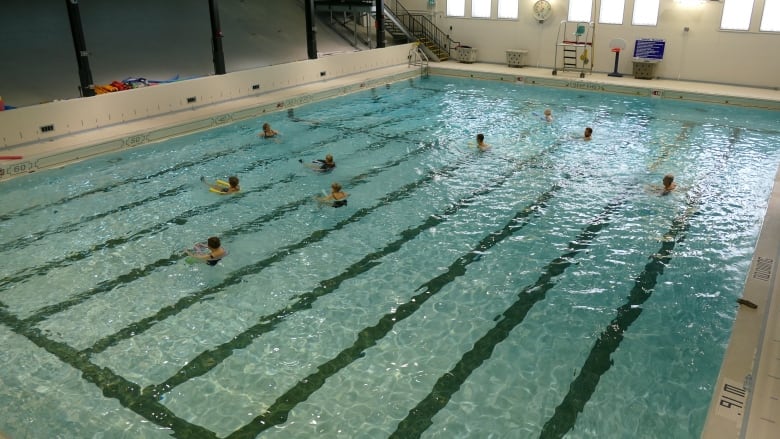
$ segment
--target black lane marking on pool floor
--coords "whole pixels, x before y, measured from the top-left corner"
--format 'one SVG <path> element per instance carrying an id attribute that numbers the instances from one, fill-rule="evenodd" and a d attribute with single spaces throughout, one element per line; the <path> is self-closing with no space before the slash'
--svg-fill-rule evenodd
<path id="1" fill-rule="evenodd" d="M 77 262 L 90 257 L 94 252 L 114 248 L 120 245 L 140 239 L 147 235 L 159 232 L 166 229 L 173 224 L 180 225 L 185 224 L 188 218 L 202 214 L 205 208 L 212 209 L 220 205 L 235 203 L 244 197 L 254 194 L 268 191 L 278 184 L 289 183 L 298 178 L 303 178 L 295 174 L 291 174 L 279 181 L 259 186 L 252 190 L 245 190 L 229 197 L 221 197 L 211 204 L 197 207 L 184 212 L 171 219 L 135 233 L 129 237 L 112 239 L 89 249 L 72 253 L 62 258 L 50 261 L 41 266 L 26 268 L 5 277 L 0 282 L 0 291 L 7 285 L 19 282 L 24 282 L 33 276 L 41 276 L 46 274 L 51 270 Z M 422 153 L 439 145 L 437 141 L 424 143 L 400 158 L 373 168 L 369 171 L 348 181 L 351 187 L 365 183 L 365 178 L 375 175 L 388 169 L 399 165 L 411 157 Z M 310 201 L 309 197 L 301 200 L 301 205 L 306 204 L 303 200 Z M 226 232 L 228 235 L 235 232 L 235 228 Z M 362 148 L 357 151 L 361 151 L 367 148 Z M 242 225 L 238 225 L 239 231 Z"/>
<path id="2" fill-rule="evenodd" d="M 68 365 L 81 372 L 81 376 L 84 380 L 93 384 L 100 390 L 103 396 L 116 399 L 121 405 L 131 410 L 156 425 L 172 430 L 174 438 L 197 438 L 209 439 L 218 437 L 215 433 L 205 428 L 188 422 L 176 416 L 166 407 L 157 401 L 142 397 L 139 385 L 124 378 L 114 373 L 108 368 L 102 368 L 90 362 L 88 358 L 66 344 L 54 341 L 42 335 L 40 331 L 27 327 L 18 319 L 6 311 L 6 306 L 0 303 L 0 322 L 17 334 L 25 338 L 54 356 L 64 364 Z"/>
<path id="3" fill-rule="evenodd" d="M 98 220 L 105 217 L 123 212 L 145 204 L 160 200 L 165 198 L 179 195 L 185 192 L 191 187 L 188 183 L 174 188 L 165 190 L 143 199 L 135 201 L 89 216 L 80 219 L 76 222 L 65 224 L 61 224 L 54 228 L 47 230 L 25 235 L 23 238 L 14 240 L 0 245 L 4 252 L 12 250 L 17 251 L 49 236 L 64 233 L 69 233 L 79 229 L 89 222 Z"/>
<path id="4" fill-rule="evenodd" d="M 523 228 L 529 221 L 531 216 L 539 213 L 547 203 L 562 186 L 558 183 L 540 196 L 530 205 L 520 210 L 499 230 L 489 233 L 470 251 L 457 258 L 443 273 L 420 286 L 415 291 L 421 291 L 406 302 L 398 306 L 395 311 L 382 316 L 376 325 L 365 328 L 359 332 L 353 345 L 343 350 L 333 358 L 317 367 L 318 371 L 302 379 L 294 386 L 282 395 L 262 414 L 228 436 L 228 438 L 253 438 L 267 429 L 285 422 L 290 411 L 299 403 L 304 401 L 324 385 L 327 379 L 334 375 L 364 355 L 365 350 L 373 346 L 390 332 L 396 324 L 411 316 L 429 299 L 434 296 L 452 281 L 466 273 L 466 269 L 471 263 L 480 259 L 482 254 Z M 268 326 L 276 322 L 267 322 Z"/>
<path id="5" fill-rule="evenodd" d="M 24 320 L 26 324 L 34 325 L 52 315 L 77 305 L 97 295 L 110 291 L 119 286 L 139 279 L 149 275 L 158 269 L 175 263 L 184 257 L 183 253 L 177 252 L 139 268 L 134 269 L 111 280 L 104 281 L 88 291 L 74 295 L 67 299 L 52 305 L 43 307 Z M 276 207 L 273 211 L 230 229 L 222 233 L 222 240 L 247 233 L 253 233 L 259 231 L 269 222 L 280 218 L 288 213 L 311 203 L 311 197 L 307 197 Z M 145 236 L 162 231 L 172 224 L 180 225 L 185 223 L 187 218 L 197 215 L 202 214 L 202 208 L 196 208 L 188 211 L 172 220 L 135 233 L 129 237 L 116 239 L 107 241 L 105 245 L 110 248 L 143 238 Z M 372 169 L 358 178 L 350 180 L 351 187 L 368 182 L 365 178 L 385 171 L 404 162 L 410 156 L 421 152 L 430 146 L 426 146 L 415 150 L 411 153 L 401 158 Z M 28 277 L 19 275 L 15 277 L 4 279 L 0 285 L 4 285 L 16 281 L 20 281 Z M 77 254 L 80 260 L 97 250 L 102 250 L 104 247 Z M 275 184 L 285 184 L 294 180 L 297 176 L 293 175 L 282 180 Z M 435 176 L 435 172 L 428 176 L 431 181 Z M 447 167 L 439 173 L 447 173 Z M 239 194 L 230 198 L 235 201 L 234 197 L 243 195 Z M 263 189 L 270 190 L 271 186 Z"/>
<path id="6" fill-rule="evenodd" d="M 472 349 L 462 355 L 460 359 L 453 368 L 439 378 L 428 395 L 418 403 L 400 423 L 390 437 L 400 439 L 417 438 L 432 425 L 434 416 L 449 403 L 450 399 L 460 388 L 473 372 L 491 357 L 496 346 L 510 336 L 513 329 L 523 322 L 527 314 L 535 304 L 546 298 L 546 293 L 556 285 L 556 278 L 572 265 L 575 257 L 584 250 L 589 248 L 593 240 L 598 236 L 602 229 L 610 224 L 610 217 L 625 204 L 624 198 L 609 203 L 602 213 L 589 223 L 575 239 L 568 244 L 567 251 L 547 264 L 535 283 L 522 289 L 518 294 L 518 299 L 501 314 L 502 318 L 488 332 L 475 342 Z"/>
<path id="7" fill-rule="evenodd" d="M 16 333 L 25 337 L 54 355 L 62 361 L 80 370 L 86 380 L 96 385 L 105 396 L 117 399 L 122 405 L 147 419 L 157 425 L 172 429 L 175 437 L 189 437 L 206 438 L 217 437 L 213 432 L 178 418 L 158 401 L 158 396 L 167 385 L 151 386 L 139 393 L 139 386 L 104 368 L 95 365 L 88 360 L 89 356 L 82 352 L 78 352 L 66 344 L 53 341 L 42 335 L 40 330 L 31 327 L 8 313 L 4 304 L 0 303 L 0 321 Z M 469 206 L 473 198 L 492 191 L 495 187 L 484 187 L 452 205 L 442 215 L 432 215 L 417 231 L 411 230 L 402 233 L 402 238 L 391 245 L 399 247 L 432 224 L 438 224 L 462 207 Z M 355 275 L 347 270 L 341 279 L 333 279 L 321 283 L 322 292 L 318 295 L 316 291 L 305 297 L 301 297 L 298 302 L 298 307 L 304 309 L 311 305 L 318 297 L 336 288 L 337 284 Z M 376 260 L 384 256 L 386 252 L 375 253 L 366 257 L 363 262 L 369 267 L 377 264 Z M 502 185 L 515 173 L 521 170 L 521 166 L 517 166 L 514 172 L 504 176 L 500 181 Z M 539 211 L 532 206 L 521 212 L 526 216 Z M 288 308 L 279 313 L 278 319 L 283 319 L 293 310 Z M 548 195 L 541 195 L 540 200 L 551 197 L 553 192 L 561 187 L 555 185 Z M 520 228 L 510 220 L 510 234 Z M 231 352 L 239 346 L 224 347 L 223 351 Z M 490 236 L 483 241 L 495 241 L 495 236 Z M 211 370 L 216 364 L 208 364 L 207 370 Z M 478 259 L 477 253 L 471 253 L 470 257 Z M 545 151 L 536 158 L 539 159 L 549 151 Z M 267 327 L 262 323 L 255 328 Z M 241 335 L 234 338 L 242 342 Z"/>
<path id="8" fill-rule="evenodd" d="M 73 253 L 63 258 L 49 262 L 43 267 L 38 267 L 22 270 L 6 277 L 0 284 L 0 289 L 11 281 L 18 282 L 29 276 L 42 275 L 49 271 L 62 265 L 79 261 L 89 256 L 92 252 L 115 247 L 126 242 L 120 239 L 110 241 L 93 247 L 88 250 Z M 270 190 L 270 185 L 277 185 L 279 181 L 258 185 L 254 190 L 246 190 L 231 196 L 229 200 L 216 200 L 212 203 L 191 209 L 164 223 L 163 225 L 181 220 L 202 213 L 204 209 L 212 209 L 223 204 L 233 203 L 242 198 L 254 193 L 258 193 Z M 370 144 L 356 150 L 353 154 L 361 152 L 370 152 L 378 150 L 394 141 L 406 141 L 419 146 L 419 139 L 414 139 L 401 135 L 396 136 L 374 135 L 382 140 Z M 250 172 L 261 166 L 267 166 L 277 161 L 290 159 L 286 156 L 274 158 L 257 160 L 235 174 L 240 175 Z M 4 251 L 11 250 L 18 251 L 37 241 L 28 239 L 18 240 L 18 239 L 3 246 Z M 437 142 L 424 142 L 422 147 L 418 147 L 407 154 L 407 158 L 418 154 L 437 145 Z M 77 222 L 63 227 L 76 229 L 84 226 L 91 220 L 100 218 L 106 215 L 101 214 L 95 218 L 81 219 Z M 338 136 L 323 142 L 327 143 L 333 140 L 337 140 L 343 137 L 343 133 Z M 128 207 L 140 207 L 139 202 L 133 202 Z M 158 230 L 153 226 L 148 229 L 156 232 L 167 227 Z M 121 207 L 113 210 L 125 210 L 125 208 Z M 40 232 L 46 236 L 52 233 Z M 151 198 L 146 201 L 154 201 L 156 198 Z M 294 174 L 291 178 L 297 178 Z M 352 185 L 358 184 L 352 181 Z M 140 236 L 137 232 L 134 236 Z"/>
<path id="9" fill-rule="evenodd" d="M 658 277 L 662 275 L 666 266 L 672 258 L 672 252 L 676 244 L 684 240 L 684 234 L 688 228 L 688 220 L 696 211 L 692 203 L 684 213 L 673 220 L 672 225 L 665 235 L 659 251 L 650 256 L 650 260 L 636 279 L 634 285 L 629 294 L 627 302 L 618 308 L 616 317 L 609 323 L 596 341 L 576 378 L 571 384 L 568 392 L 561 403 L 557 406 L 552 417 L 546 421 L 541 431 L 540 438 L 562 438 L 573 428 L 579 413 L 581 413 L 595 391 L 600 379 L 612 366 L 611 356 L 618 348 L 623 339 L 623 334 L 643 311 L 640 305 L 649 299 L 656 286 Z"/>
<path id="10" fill-rule="evenodd" d="M 623 334 L 642 313 L 641 305 L 650 298 L 657 282 L 658 277 L 662 275 L 666 266 L 672 258 L 672 252 L 676 244 L 683 241 L 689 226 L 689 221 L 698 211 L 704 189 L 704 183 L 700 183 L 686 193 L 686 206 L 684 212 L 673 220 L 670 228 L 665 235 L 658 252 L 650 256 L 650 260 L 637 278 L 626 303 L 618 308 L 616 316 L 597 339 L 579 373 L 570 385 L 569 390 L 563 400 L 556 408 L 552 417 L 546 421 L 539 439 L 562 438 L 574 427 L 578 415 L 594 393 L 601 377 L 611 368 L 612 363 L 611 356 L 618 348 L 623 339 Z M 732 150 L 736 148 L 742 136 L 742 129 L 732 127 L 728 150 L 722 153 L 717 167 L 720 172 L 727 166 Z M 706 176 L 697 180 L 701 182 L 706 180 Z M 708 176 L 717 175 L 711 172 Z"/>
<path id="11" fill-rule="evenodd" d="M 156 397 L 193 378 L 205 374 L 229 357 L 233 351 L 249 346 L 254 339 L 274 329 L 276 325 L 294 313 L 311 308 L 316 300 L 337 290 L 342 283 L 365 273 L 379 265 L 382 259 L 402 248 L 404 244 L 416 238 L 423 232 L 442 223 L 461 209 L 470 207 L 474 199 L 492 191 L 499 186 L 495 185 L 475 191 L 471 195 L 453 203 L 441 213 L 429 216 L 427 220 L 418 226 L 401 232 L 400 238 L 386 245 L 381 249 L 367 255 L 347 268 L 339 274 L 321 282 L 319 286 L 312 291 L 298 296 L 296 302 L 272 314 L 261 317 L 258 323 L 235 337 L 231 341 L 201 353 L 167 380 L 157 385 L 148 387 L 144 392 Z M 540 197 L 532 207 L 538 208 L 541 202 L 550 198 L 561 187 L 556 185 Z M 508 175 L 501 184 L 508 180 Z"/>
<path id="12" fill-rule="evenodd" d="M 451 169 L 445 169 L 432 172 L 422 179 L 406 185 L 382 198 L 380 202 L 371 207 L 359 209 L 351 216 L 328 229 L 317 230 L 298 242 L 280 248 L 267 257 L 250 265 L 245 266 L 233 272 L 223 281 L 215 285 L 183 297 L 173 304 L 163 308 L 153 315 L 136 322 L 115 333 L 102 338 L 83 352 L 91 355 L 98 353 L 124 340 L 142 333 L 158 323 L 185 310 L 194 304 L 202 301 L 204 297 L 219 293 L 229 286 L 241 283 L 245 277 L 258 274 L 266 268 L 299 250 L 322 240 L 331 233 L 341 229 L 391 202 L 400 200 L 410 195 L 418 188 L 440 176 L 455 172 L 456 166 Z"/>
<path id="13" fill-rule="evenodd" d="M 459 161 L 452 166 L 431 172 L 421 179 L 403 186 L 398 190 L 388 194 L 372 207 L 360 209 L 351 216 L 329 229 L 315 231 L 308 237 L 294 244 L 288 245 L 277 251 L 272 255 L 254 264 L 245 267 L 235 272 L 223 282 L 185 297 L 175 303 L 160 310 L 155 314 L 132 324 L 115 333 L 98 340 L 92 347 L 85 349 L 83 353 L 91 355 L 98 353 L 124 340 L 144 332 L 157 323 L 181 312 L 210 295 L 218 293 L 227 287 L 241 282 L 244 277 L 257 274 L 270 265 L 277 262 L 296 251 L 323 239 L 331 233 L 355 222 L 387 204 L 406 198 L 419 188 L 432 181 L 439 176 L 448 174 L 455 175 L 459 167 Z M 473 193 L 465 199 L 472 199 L 475 193 L 481 195 L 501 186 L 513 175 L 526 167 L 531 166 L 549 153 L 552 149 L 548 149 L 527 160 L 515 165 L 510 172 L 495 179 L 492 184 L 481 190 Z M 465 201 L 460 200 L 457 205 Z"/>
<path id="14" fill-rule="evenodd" d="M 124 185 L 131 184 L 143 183 L 155 178 L 161 177 L 169 173 L 187 169 L 196 166 L 200 166 L 208 162 L 215 160 L 237 153 L 251 151 L 259 144 L 255 141 L 238 147 L 217 151 L 210 151 L 193 160 L 183 162 L 161 170 L 151 175 L 137 176 L 69 196 L 50 203 L 31 206 L 17 211 L 4 214 L 0 214 L 0 222 L 20 216 L 66 204 L 72 201 L 91 195 L 107 192 Z M 324 139 L 307 146 L 305 151 L 294 152 L 299 155 L 305 154 L 309 151 L 335 142 L 344 137 L 342 131 L 364 131 L 371 132 L 373 128 L 386 124 L 388 121 L 384 120 L 372 125 L 366 125 L 358 129 L 333 125 L 341 132 L 331 139 Z M 249 168 L 245 168 L 242 172 L 278 161 L 290 159 L 287 155 L 254 161 Z M 389 108 L 391 110 L 408 106 L 427 99 L 424 95 Z M 386 111 L 380 109 L 368 115 L 385 113 Z"/>

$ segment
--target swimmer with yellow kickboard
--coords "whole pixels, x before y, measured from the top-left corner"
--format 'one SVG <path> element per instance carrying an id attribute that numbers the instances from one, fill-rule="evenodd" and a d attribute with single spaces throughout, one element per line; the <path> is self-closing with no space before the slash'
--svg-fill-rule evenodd
<path id="1" fill-rule="evenodd" d="M 227 181 L 217 179 L 215 184 L 211 184 L 206 181 L 205 177 L 201 176 L 201 181 L 209 187 L 210 192 L 217 193 L 223 195 L 232 193 L 236 193 L 240 191 L 239 180 L 236 176 L 230 176 Z"/>

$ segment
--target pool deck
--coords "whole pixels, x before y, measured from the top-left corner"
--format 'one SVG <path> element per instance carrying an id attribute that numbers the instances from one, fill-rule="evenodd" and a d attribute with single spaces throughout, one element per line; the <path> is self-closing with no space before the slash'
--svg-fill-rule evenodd
<path id="1" fill-rule="evenodd" d="M 780 258 L 780 189 L 778 172 L 742 297 L 746 302 L 733 305 L 739 307 L 730 340 L 717 382 L 713 385 L 714 393 L 702 438 L 710 439 L 733 438 L 764 439 L 777 438 L 780 430 L 780 303 L 772 298 L 780 298 L 780 285 L 777 275 Z M 780 91 L 728 85 L 657 79 L 636 79 L 630 76 L 612 77 L 602 73 L 589 74 L 579 79 L 579 72 L 559 72 L 554 76 L 550 68 L 510 67 L 505 65 L 449 62 L 430 64 L 430 74 L 491 79 L 525 84 L 619 93 L 663 99 L 688 100 L 777 110 L 780 122 Z M 402 65 L 267 93 L 251 100 L 239 99 L 196 109 L 89 131 L 32 144 L 1 150 L 2 155 L 42 156 L 70 154 L 74 157 L 86 156 L 80 150 L 146 132 L 165 131 L 167 127 L 182 125 L 262 106 L 274 112 L 277 103 L 303 96 L 327 95 L 329 91 L 348 89 L 354 91 L 382 83 L 382 78 L 402 79 L 418 75 L 420 67 Z"/>

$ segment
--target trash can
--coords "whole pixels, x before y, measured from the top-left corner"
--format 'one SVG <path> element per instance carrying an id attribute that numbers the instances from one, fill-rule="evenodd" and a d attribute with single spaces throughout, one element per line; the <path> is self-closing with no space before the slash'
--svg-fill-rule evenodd
<path id="1" fill-rule="evenodd" d="M 656 68 L 660 61 L 656 59 L 651 59 L 633 58 L 633 76 L 638 79 L 652 79 L 656 77 Z"/>
<path id="2" fill-rule="evenodd" d="M 466 63 L 472 63 L 476 61 L 477 55 L 477 49 L 470 46 L 464 46 L 466 45 L 458 47 L 458 58 L 459 62 Z"/>
<path id="3" fill-rule="evenodd" d="M 506 52 L 507 65 L 510 67 L 521 67 L 525 65 L 525 57 L 529 50 L 519 49 L 507 49 Z"/>

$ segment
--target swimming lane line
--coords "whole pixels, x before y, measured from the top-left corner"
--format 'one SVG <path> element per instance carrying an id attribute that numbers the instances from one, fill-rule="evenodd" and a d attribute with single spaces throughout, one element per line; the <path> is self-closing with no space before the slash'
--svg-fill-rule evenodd
<path id="1" fill-rule="evenodd" d="M 518 299 L 501 314 L 502 318 L 488 332 L 475 342 L 471 350 L 463 354 L 457 364 L 449 371 L 439 378 L 427 396 L 417 404 L 399 424 L 390 437 L 396 439 L 419 438 L 433 423 L 432 418 L 449 403 L 450 399 L 460 388 L 473 372 L 491 357 L 496 346 L 510 336 L 513 329 L 524 321 L 527 314 L 536 303 L 545 299 L 546 293 L 556 285 L 556 277 L 561 275 L 572 264 L 575 257 L 582 251 L 590 247 L 590 243 L 596 238 L 602 229 L 610 224 L 610 216 L 624 204 L 623 200 L 610 202 L 596 218 L 592 220 L 574 240 L 570 241 L 566 252 L 549 262 L 544 268 L 542 273 L 535 283 L 522 289 L 518 294 Z"/>
<path id="2" fill-rule="evenodd" d="M 227 437 L 232 438 L 245 438 L 254 437 L 267 429 L 285 422 L 290 411 L 299 403 L 306 400 L 324 384 L 326 380 L 352 363 L 363 355 L 365 350 L 373 346 L 390 332 L 396 324 L 411 316 L 429 299 L 435 295 L 448 284 L 457 278 L 465 274 L 467 266 L 480 258 L 483 253 L 521 229 L 529 222 L 528 218 L 538 213 L 562 186 L 557 184 L 538 197 L 534 203 L 517 212 L 500 230 L 487 234 L 472 250 L 456 259 L 443 273 L 420 286 L 416 291 L 421 291 L 406 302 L 398 306 L 395 311 L 382 316 L 376 325 L 364 329 L 359 332 L 353 345 L 343 350 L 329 361 L 318 366 L 318 371 L 302 379 L 294 386 L 278 398 L 265 412 Z"/>

